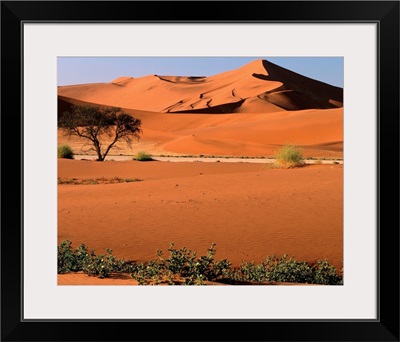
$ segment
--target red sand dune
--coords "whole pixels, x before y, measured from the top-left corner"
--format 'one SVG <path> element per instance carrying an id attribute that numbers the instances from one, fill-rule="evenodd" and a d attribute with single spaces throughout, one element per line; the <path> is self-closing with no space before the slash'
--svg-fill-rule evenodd
<path id="1" fill-rule="evenodd" d="M 121 77 L 109 83 L 88 84 L 59 87 L 59 95 L 84 101 L 125 108 L 132 108 L 165 113 L 180 112 L 217 113 L 248 112 L 271 112 L 283 110 L 297 110 L 315 108 L 323 109 L 341 107 L 343 99 L 343 93 L 342 89 L 302 76 L 264 60 L 257 60 L 238 69 L 218 74 L 210 77 L 194 76 L 168 76 L 150 75 L 138 78 L 128 77 Z"/>
<path id="2" fill-rule="evenodd" d="M 59 115 L 70 108 L 71 104 L 86 103 L 120 107 L 130 114 L 141 119 L 143 131 L 141 143 L 153 152 L 185 154 L 271 156 L 278 145 L 293 143 L 303 146 L 306 156 L 341 158 L 343 150 L 343 90 L 295 73 L 264 60 L 257 60 L 238 69 L 229 71 L 209 77 L 191 76 L 167 76 L 151 75 L 139 78 L 121 77 L 109 83 L 87 84 L 58 87 Z M 60 142 L 67 141 L 60 135 Z M 133 154 L 124 149 L 122 153 Z"/>

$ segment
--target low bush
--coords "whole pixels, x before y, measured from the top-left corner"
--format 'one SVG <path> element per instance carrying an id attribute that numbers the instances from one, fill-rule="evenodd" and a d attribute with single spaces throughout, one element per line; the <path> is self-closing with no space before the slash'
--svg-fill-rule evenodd
<path id="1" fill-rule="evenodd" d="M 58 146 L 58 153 L 57 151 L 58 158 L 72 159 L 74 158 L 74 154 L 72 150 L 69 146 L 64 144 L 65 145 L 62 145 Z"/>
<path id="2" fill-rule="evenodd" d="M 112 255 L 112 250 L 106 248 L 106 254 L 101 254 L 96 256 L 93 251 L 87 255 L 82 265 L 82 271 L 90 276 L 98 276 L 99 278 L 103 278 L 108 277 L 110 273 L 115 272 L 120 272 L 124 269 L 123 264 Z"/>
<path id="3" fill-rule="evenodd" d="M 304 164 L 302 153 L 301 149 L 298 146 L 290 144 L 288 145 L 284 145 L 276 151 L 275 156 L 276 162 L 279 166 L 283 167 L 288 168 L 303 166 Z"/>
<path id="4" fill-rule="evenodd" d="M 153 159 L 151 155 L 145 152 L 141 151 L 139 151 L 135 157 L 132 159 L 139 161 L 152 161 Z"/>
<path id="5" fill-rule="evenodd" d="M 244 261 L 239 267 L 233 268 L 227 259 L 217 261 L 213 258 L 216 252 L 215 244 L 211 245 L 206 254 L 198 257 L 196 252 L 184 247 L 176 249 L 173 242 L 168 249 L 169 256 L 165 259 L 161 250 L 156 251 L 157 258 L 143 263 L 132 262 L 128 260 L 114 258 L 112 250 L 106 249 L 106 254 L 95 255 L 94 250 L 90 251 L 84 244 L 72 250 L 71 241 L 65 240 L 58 247 L 58 274 L 81 271 L 88 275 L 104 278 L 115 272 L 122 273 L 129 273 L 133 279 L 137 280 L 140 285 L 157 285 L 163 283 L 171 285 L 204 285 L 208 281 L 232 284 L 240 284 L 240 282 L 286 282 L 331 285 L 343 285 L 343 270 L 339 271 L 326 260 L 319 260 L 311 264 L 303 261 L 299 261 L 287 255 L 281 257 L 269 256 L 259 264 Z"/>
<path id="6" fill-rule="evenodd" d="M 116 259 L 112 254 L 112 250 L 106 248 L 106 254 L 96 255 L 94 250 L 90 251 L 86 245 L 82 244 L 73 250 L 72 243 L 68 240 L 64 240 L 58 247 L 58 272 L 59 274 L 82 271 L 90 276 L 97 276 L 100 278 L 108 277 L 111 272 L 121 272 L 128 273 L 132 272 L 131 262 L 123 259 Z"/>
<path id="7" fill-rule="evenodd" d="M 268 257 L 259 264 L 244 262 L 238 268 L 228 272 L 228 278 L 233 280 L 244 281 L 252 281 L 261 282 L 266 281 L 271 282 L 282 282 L 303 283 L 314 284 L 335 285 L 339 285 L 343 284 L 343 276 L 337 271 L 335 267 L 329 264 L 328 260 L 319 260 L 315 263 L 309 264 L 306 262 L 297 260 L 292 257 L 288 258 L 287 254 L 279 258 L 274 255 Z"/>
<path id="8" fill-rule="evenodd" d="M 163 253 L 161 250 L 157 250 L 158 260 L 152 262 L 158 264 L 162 276 L 166 275 L 169 285 L 174 283 L 174 277 L 179 282 L 180 278 L 184 278 L 184 285 L 200 285 L 204 283 L 204 281 L 216 281 L 224 275 L 231 265 L 229 261 L 225 259 L 221 261 L 215 261 L 213 256 L 216 252 L 214 243 L 207 251 L 207 255 L 197 258 L 196 251 L 192 251 L 183 247 L 177 250 L 174 246 L 174 243 L 171 243 L 169 249 L 169 257 L 165 259 L 163 257 Z M 136 279 L 136 275 L 132 274 L 132 278 Z"/>

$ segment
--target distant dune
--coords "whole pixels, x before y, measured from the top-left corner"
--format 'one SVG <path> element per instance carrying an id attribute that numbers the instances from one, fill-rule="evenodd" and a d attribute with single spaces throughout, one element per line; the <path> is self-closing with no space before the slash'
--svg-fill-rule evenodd
<path id="1" fill-rule="evenodd" d="M 201 154 L 270 156 L 276 147 L 283 144 L 292 143 L 303 145 L 306 154 L 322 157 L 342 157 L 343 147 L 343 89 L 326 84 L 303 76 L 264 60 L 256 60 L 240 68 L 208 77 L 201 76 L 171 76 L 153 75 L 137 78 L 126 76 L 120 77 L 109 83 L 84 84 L 58 87 L 58 115 L 70 109 L 71 104 L 84 103 L 121 107 L 127 112 L 141 119 L 143 131 L 142 144 L 153 150 L 182 154 Z M 66 139 L 60 136 L 60 140 Z"/>

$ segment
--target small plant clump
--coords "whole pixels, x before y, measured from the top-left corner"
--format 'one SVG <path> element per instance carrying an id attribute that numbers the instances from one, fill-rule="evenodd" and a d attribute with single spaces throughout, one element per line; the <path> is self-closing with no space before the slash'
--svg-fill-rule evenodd
<path id="1" fill-rule="evenodd" d="M 307 262 L 295 260 L 293 256 L 289 258 L 286 254 L 279 258 L 275 255 L 269 256 L 259 264 L 254 264 L 254 262 L 243 262 L 240 267 L 229 272 L 228 277 L 233 280 L 244 281 L 253 281 L 262 282 L 266 281 L 316 284 L 333 285 L 339 285 L 343 284 L 342 275 L 337 272 L 335 267 L 329 264 L 328 260 L 319 260 L 315 263 L 309 264 Z"/>
<path id="2" fill-rule="evenodd" d="M 73 250 L 70 240 L 65 240 L 58 247 L 58 274 L 82 271 L 88 275 L 102 278 L 109 277 L 111 273 L 127 273 L 141 285 L 158 285 L 163 283 L 170 285 L 205 285 L 209 282 L 217 282 L 236 285 L 245 282 L 259 283 L 266 282 L 285 282 L 330 285 L 343 285 L 343 269 L 339 273 L 335 267 L 329 264 L 328 260 L 319 260 L 311 264 L 284 255 L 280 258 L 274 255 L 268 257 L 258 265 L 253 262 L 243 262 L 239 267 L 233 268 L 231 262 L 226 259 L 217 261 L 213 258 L 216 252 L 215 244 L 212 244 L 205 255 L 198 257 L 196 252 L 184 247 L 176 249 L 173 242 L 168 249 L 170 255 L 165 259 L 161 250 L 156 251 L 156 259 L 141 263 L 115 258 L 112 254 L 112 250 L 106 248 L 106 254 L 95 255 L 94 250 L 90 251 L 84 243 Z"/>
<path id="3" fill-rule="evenodd" d="M 58 150 L 57 152 L 58 158 L 73 159 L 74 159 L 74 154 L 72 150 L 69 145 L 64 144 L 58 146 Z"/>
<path id="4" fill-rule="evenodd" d="M 96 256 L 94 250 L 90 251 L 86 245 L 82 244 L 73 250 L 72 243 L 68 240 L 64 240 L 58 247 L 58 273 L 61 274 L 82 271 L 90 276 L 97 276 L 100 278 L 108 277 L 112 272 L 120 272 L 129 273 L 132 271 L 130 261 L 118 260 L 112 255 L 112 250 L 106 248 L 106 254 L 101 254 Z"/>
<path id="5" fill-rule="evenodd" d="M 276 162 L 280 167 L 288 168 L 299 167 L 304 165 L 304 162 L 302 152 L 301 150 L 298 146 L 291 144 L 287 145 L 283 145 L 275 154 Z"/>
<path id="6" fill-rule="evenodd" d="M 151 155 L 152 154 L 149 154 L 145 152 L 141 151 L 139 151 L 136 156 L 136 157 L 132 158 L 135 160 L 140 161 L 152 161 L 153 159 Z"/>

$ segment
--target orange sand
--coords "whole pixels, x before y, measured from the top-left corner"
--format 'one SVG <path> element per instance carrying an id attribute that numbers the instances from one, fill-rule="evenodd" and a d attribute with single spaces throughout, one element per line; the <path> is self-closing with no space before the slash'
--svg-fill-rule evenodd
<path id="1" fill-rule="evenodd" d="M 140 178 L 140 182 L 114 184 L 84 185 L 58 185 L 58 242 L 68 239 L 76 246 L 82 242 L 99 254 L 110 248 L 116 256 L 131 260 L 146 261 L 155 258 L 155 249 L 161 249 L 166 253 L 171 241 L 178 248 L 184 246 L 203 255 L 212 243 L 216 243 L 216 259 L 228 258 L 235 266 L 243 260 L 259 262 L 269 255 L 291 255 L 299 260 L 312 261 L 326 258 L 339 269 L 342 265 L 343 251 L 343 165 L 311 165 L 296 169 L 268 169 L 267 165 L 246 163 L 158 162 L 114 161 L 102 162 L 58 159 L 59 178 L 92 178 L 103 177 Z"/>

